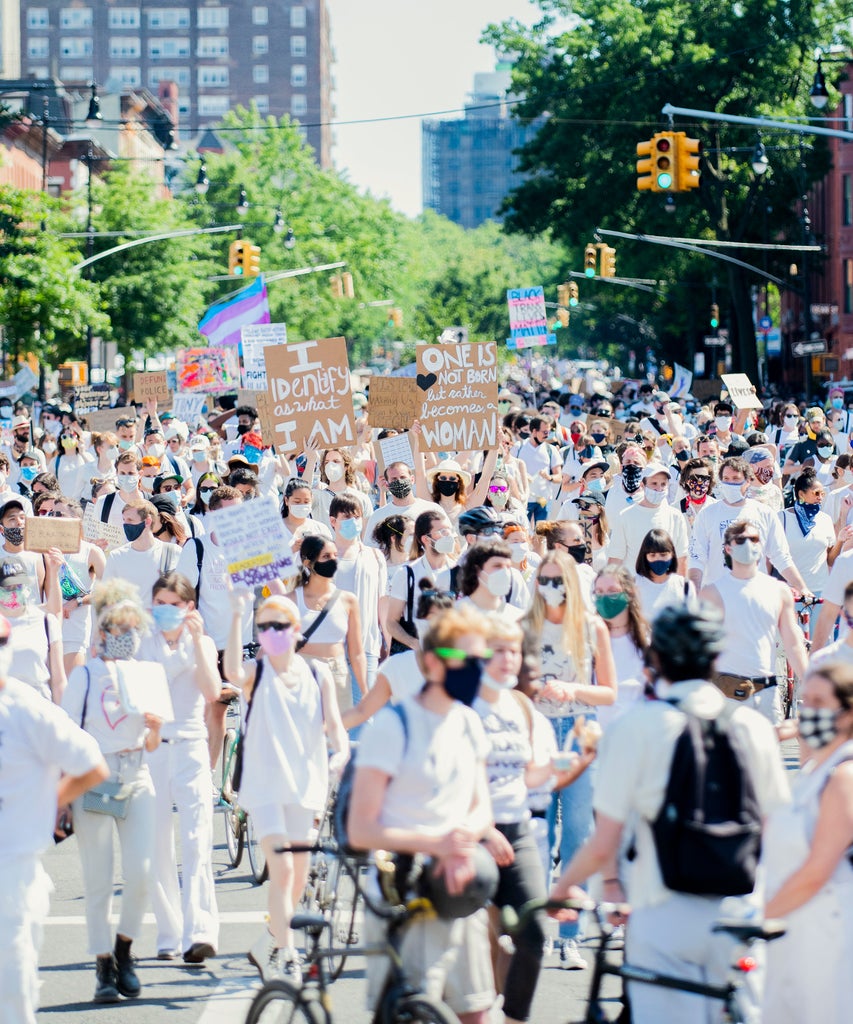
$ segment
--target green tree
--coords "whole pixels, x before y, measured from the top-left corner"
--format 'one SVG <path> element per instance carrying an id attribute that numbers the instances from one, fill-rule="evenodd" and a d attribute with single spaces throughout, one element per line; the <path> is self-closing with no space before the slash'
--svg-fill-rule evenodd
<path id="1" fill-rule="evenodd" d="M 827 167 L 826 147 L 816 141 L 800 150 L 798 135 L 764 131 L 773 171 L 762 178 L 752 172 L 748 158 L 757 138 L 755 129 L 716 122 L 674 125 L 703 141 L 701 189 L 677 197 L 675 213 L 665 213 L 662 197 L 635 191 L 635 145 L 665 127 L 659 112 L 665 103 L 738 115 L 784 118 L 808 114 L 807 89 L 814 70 L 813 51 L 838 39 L 849 5 L 839 0 L 639 0 L 538 0 L 543 18 L 528 28 L 515 21 L 488 28 L 485 38 L 516 59 L 513 90 L 525 96 L 515 109 L 520 118 L 543 118 L 542 128 L 524 150 L 520 163 L 530 177 L 507 199 L 507 228 L 532 234 L 548 230 L 571 242 L 579 266 L 581 250 L 597 226 L 628 231 L 759 242 L 774 238 L 798 244 L 804 237 L 797 200 Z M 692 343 L 696 337 L 695 310 L 710 307 L 714 278 L 729 294 L 728 304 L 719 299 L 736 343 L 740 369 L 755 374 L 756 361 L 749 288 L 760 280 L 748 271 L 648 245 L 619 244 L 619 275 L 663 279 L 670 285 L 665 299 L 636 295 L 620 297 L 621 312 L 642 321 L 649 315 L 665 344 L 682 346 L 694 316 Z M 784 272 L 790 257 L 770 258 L 770 271 Z"/>

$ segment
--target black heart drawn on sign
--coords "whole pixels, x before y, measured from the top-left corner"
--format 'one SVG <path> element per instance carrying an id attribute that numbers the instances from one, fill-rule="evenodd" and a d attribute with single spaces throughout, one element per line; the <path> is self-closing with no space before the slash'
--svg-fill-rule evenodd
<path id="1" fill-rule="evenodd" d="M 437 376 L 433 373 L 425 374 L 417 374 L 417 384 L 420 389 L 424 391 L 428 390 L 437 380 Z"/>

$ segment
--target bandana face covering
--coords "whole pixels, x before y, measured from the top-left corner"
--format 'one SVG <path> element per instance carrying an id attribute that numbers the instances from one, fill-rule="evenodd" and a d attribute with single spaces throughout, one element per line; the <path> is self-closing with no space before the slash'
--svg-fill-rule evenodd
<path id="1" fill-rule="evenodd" d="M 638 466 L 629 465 L 622 468 L 622 475 L 623 487 L 627 494 L 634 494 L 638 489 L 640 485 L 642 473 L 642 468 Z"/>

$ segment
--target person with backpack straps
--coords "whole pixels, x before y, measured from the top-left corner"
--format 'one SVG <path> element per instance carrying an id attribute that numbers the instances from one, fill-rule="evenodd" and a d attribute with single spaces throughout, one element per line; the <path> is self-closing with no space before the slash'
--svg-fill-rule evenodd
<path id="1" fill-rule="evenodd" d="M 296 653 L 301 623 L 298 609 L 290 599 L 275 594 L 260 605 L 254 620 L 263 657 L 253 661 L 243 661 L 242 624 L 247 606 L 251 610 L 250 592 L 229 590 L 232 614 L 224 667 L 227 680 L 242 691 L 246 704 L 243 717 L 241 778 L 234 778 L 241 805 L 249 811 L 269 868 L 268 902 L 269 926 L 250 950 L 249 959 L 257 967 L 264 981 L 281 974 L 298 983 L 302 979 L 290 921 L 304 889 L 309 865 L 308 853 L 275 853 L 280 846 L 308 843 L 326 800 L 330 776 L 340 772 L 349 757 L 349 741 L 340 719 L 334 681 L 327 665 L 310 665 Z M 334 751 L 329 760 L 327 746 Z"/>
<path id="2" fill-rule="evenodd" d="M 630 904 L 630 924 L 626 931 L 625 960 L 634 966 L 707 984 L 725 985 L 735 949 L 735 939 L 711 929 L 718 917 L 747 914 L 761 894 L 754 891 L 763 820 L 791 799 L 774 730 L 765 718 L 744 704 L 728 701 L 712 681 L 715 659 L 726 643 L 721 613 L 712 606 L 700 605 L 698 611 L 675 605 L 664 609 L 653 622 L 647 673 L 658 699 L 638 703 L 606 729 L 599 746 L 594 806 L 596 814 L 595 832 L 567 865 L 551 893 L 553 899 L 583 898 L 579 884 L 601 871 L 605 901 Z M 715 1007 L 693 994 L 628 982 L 633 1024 L 658 1024 L 663 1020 L 687 1024 L 707 1024 Z M 669 826 L 670 845 L 661 851 L 654 833 L 661 827 Z M 704 772 L 705 785 L 696 785 L 689 775 Z M 670 877 L 672 862 L 683 869 L 681 878 Z M 715 807 L 714 793 L 725 795 L 724 807 Z M 732 835 L 720 847 L 719 830 Z M 555 916 L 571 919 L 574 912 L 560 911 Z"/>
<path id="3" fill-rule="evenodd" d="M 848 663 L 827 659 L 810 668 L 803 685 L 803 702 L 799 715 L 799 729 L 804 767 L 793 783 L 793 801 L 770 815 L 765 834 L 762 853 L 768 899 L 764 916 L 785 919 L 786 935 L 768 946 L 763 1021 L 785 1024 L 819 1019 L 822 1024 L 847 1024 L 853 1004 L 853 977 L 849 967 L 853 953 L 853 749 L 853 667 Z"/>

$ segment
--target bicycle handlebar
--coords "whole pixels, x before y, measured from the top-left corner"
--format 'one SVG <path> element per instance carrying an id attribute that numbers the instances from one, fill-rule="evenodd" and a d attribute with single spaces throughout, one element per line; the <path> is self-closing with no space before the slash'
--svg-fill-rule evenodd
<path id="1" fill-rule="evenodd" d="M 501 914 L 502 924 L 506 932 L 511 935 L 517 934 L 533 915 L 543 910 L 547 911 L 564 909 L 578 911 L 593 911 L 597 909 L 606 914 L 616 913 L 626 915 L 629 909 L 628 904 L 620 903 L 595 902 L 589 899 L 580 900 L 576 899 L 556 900 L 547 898 L 530 900 L 517 910 L 512 907 L 504 907 Z"/>

